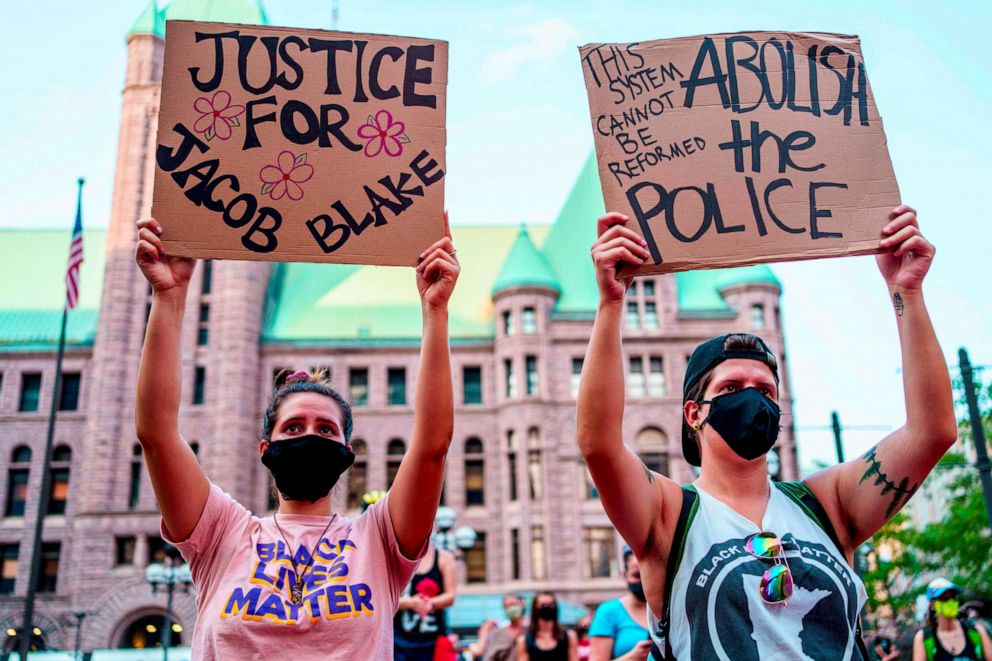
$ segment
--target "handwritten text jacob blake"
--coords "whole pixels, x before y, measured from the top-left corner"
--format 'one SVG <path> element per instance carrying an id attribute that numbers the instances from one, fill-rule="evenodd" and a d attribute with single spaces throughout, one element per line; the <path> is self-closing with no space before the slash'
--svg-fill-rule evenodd
<path id="1" fill-rule="evenodd" d="M 242 152 L 261 147 L 257 126 L 275 122 L 283 139 L 294 144 L 360 152 L 363 146 L 351 138 L 355 125 L 364 122 L 364 113 L 354 122 L 346 104 L 362 104 L 400 98 L 404 107 L 437 107 L 436 95 L 422 93 L 422 87 L 433 81 L 434 44 L 399 46 L 391 45 L 370 47 L 368 40 L 305 38 L 293 35 L 256 37 L 233 30 L 213 33 L 195 32 L 196 48 L 212 48 L 213 68 L 189 67 L 188 77 L 197 90 L 207 94 L 232 81 L 225 64 L 225 45 L 236 44 L 237 86 L 255 98 L 247 101 Z M 168 144 L 168 136 L 161 136 L 156 153 L 157 166 L 169 173 L 190 201 L 220 215 L 226 226 L 243 231 L 241 242 L 246 249 L 259 253 L 270 253 L 278 247 L 277 233 L 284 220 L 279 210 L 263 204 L 256 195 L 242 189 L 242 183 L 236 175 L 221 173 L 220 159 L 209 157 L 210 147 L 179 121 L 170 128 L 178 143 Z M 330 210 L 305 221 L 311 235 L 324 253 L 331 253 L 343 246 L 352 235 L 360 235 L 369 227 L 387 225 L 386 212 L 399 217 L 427 188 L 444 178 L 444 172 L 426 150 L 422 150 L 407 163 L 405 170 L 362 186 L 369 210 L 359 220 L 340 199 L 330 203 Z M 281 96 L 299 88 L 305 77 L 320 70 L 327 102 L 315 108 L 303 100 Z M 268 64 L 265 78 L 256 81 L 258 57 Z M 303 58 L 319 58 L 324 66 L 301 66 Z M 256 65 L 249 81 L 249 56 Z M 208 157 L 191 164 L 200 154 Z"/>

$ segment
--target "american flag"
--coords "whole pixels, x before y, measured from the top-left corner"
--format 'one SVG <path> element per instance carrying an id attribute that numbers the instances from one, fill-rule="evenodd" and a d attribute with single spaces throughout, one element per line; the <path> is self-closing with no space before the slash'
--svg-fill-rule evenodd
<path id="1" fill-rule="evenodd" d="M 70 246 L 66 276 L 66 300 L 65 307 L 67 311 L 74 309 L 78 301 L 79 293 L 79 272 L 80 266 L 84 260 L 83 255 L 83 240 L 81 206 L 81 193 L 84 180 L 80 178 L 77 202 L 77 211 Z"/>

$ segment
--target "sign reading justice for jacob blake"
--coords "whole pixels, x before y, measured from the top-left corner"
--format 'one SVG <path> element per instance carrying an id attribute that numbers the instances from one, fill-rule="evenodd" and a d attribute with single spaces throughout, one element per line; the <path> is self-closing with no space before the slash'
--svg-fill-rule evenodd
<path id="1" fill-rule="evenodd" d="M 889 212 L 900 200 L 880 118 L 870 90 L 857 36 L 822 34 L 757 32 L 703 36 L 640 43 L 587 45 L 580 49 L 590 108 L 603 193 L 607 209 L 626 213 L 647 243 L 652 257 L 630 273 L 652 273 L 876 252 Z"/>
<path id="2" fill-rule="evenodd" d="M 169 254 L 209 258 L 413 265 L 422 251 L 443 235 L 447 43 L 400 37 L 214 23 L 168 21 L 157 145 L 153 214 L 163 226 L 163 244 Z"/>

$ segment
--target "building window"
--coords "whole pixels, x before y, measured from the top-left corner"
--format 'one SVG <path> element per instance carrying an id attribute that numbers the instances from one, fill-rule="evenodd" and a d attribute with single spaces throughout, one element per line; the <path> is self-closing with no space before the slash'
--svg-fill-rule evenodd
<path id="1" fill-rule="evenodd" d="M 78 410 L 79 397 L 81 382 L 81 374 L 77 372 L 73 373 L 63 373 L 62 378 L 59 406 L 59 411 L 74 411 Z"/>
<path id="2" fill-rule="evenodd" d="M 522 311 L 521 325 L 523 334 L 533 334 L 537 333 L 537 320 L 535 308 L 531 307 L 525 307 Z"/>
<path id="3" fill-rule="evenodd" d="M 465 551 L 465 555 L 467 579 L 467 583 L 471 584 L 476 583 L 484 583 L 487 581 L 486 562 L 486 532 L 478 532 L 475 543 L 473 546 Z"/>
<path id="4" fill-rule="evenodd" d="M 161 563 L 165 562 L 167 558 L 166 549 L 166 543 L 163 538 L 157 535 L 150 535 L 147 539 L 149 563 Z"/>
<path id="5" fill-rule="evenodd" d="M 387 489 L 392 487 L 393 483 L 401 465 L 403 455 L 405 454 L 405 442 L 399 439 L 393 439 L 389 441 L 387 448 Z"/>
<path id="6" fill-rule="evenodd" d="M 407 404 L 407 398 L 406 388 L 407 384 L 405 368 L 388 368 L 387 373 L 388 395 L 388 404 L 397 406 Z"/>
<path id="7" fill-rule="evenodd" d="M 201 303 L 199 309 L 198 336 L 197 342 L 199 346 L 206 346 L 209 341 L 209 330 L 210 308 L 209 304 L 205 303 Z"/>
<path id="8" fill-rule="evenodd" d="M 196 366 L 194 376 L 193 398 L 192 403 L 195 405 L 202 405 L 205 400 L 205 388 L 206 368 L 203 366 Z"/>
<path id="9" fill-rule="evenodd" d="M 539 394 L 539 382 L 537 366 L 537 360 L 536 356 L 527 355 L 525 359 L 526 383 L 526 391 L 527 395 L 532 396 Z"/>
<path id="10" fill-rule="evenodd" d="M 655 282 L 652 280 L 643 280 L 643 293 L 645 298 L 649 298 L 655 296 Z"/>
<path id="11" fill-rule="evenodd" d="M 572 358 L 571 363 L 570 392 L 573 399 L 577 399 L 580 386 L 581 374 L 583 366 L 583 358 Z"/>
<path id="12" fill-rule="evenodd" d="M 636 446 L 640 457 L 647 468 L 656 473 L 663 475 L 669 475 L 668 452 L 669 443 L 667 435 L 659 429 L 651 427 L 647 427 L 637 434 L 636 441 Z"/>
<path id="13" fill-rule="evenodd" d="M 643 358 L 639 356 L 631 356 L 629 360 L 628 387 L 628 394 L 632 397 L 645 397 L 645 380 Z"/>
<path id="14" fill-rule="evenodd" d="M 517 391 L 516 382 L 514 376 L 513 363 L 512 359 L 505 359 L 504 362 L 505 384 L 505 393 L 507 398 L 512 399 L 517 397 Z"/>
<path id="15" fill-rule="evenodd" d="M 657 329 L 659 325 L 656 303 L 652 301 L 646 301 L 644 304 L 644 327 L 647 329 Z"/>
<path id="16" fill-rule="evenodd" d="M 135 560 L 136 536 L 119 536 L 115 538 L 115 566 L 133 565 Z"/>
<path id="17" fill-rule="evenodd" d="M 364 406 L 368 405 L 368 368 L 351 368 L 349 371 L 349 397 L 351 406 Z"/>
<path id="18" fill-rule="evenodd" d="M 205 295 L 210 294 L 212 289 L 212 260 L 203 260 L 203 272 L 201 284 L 201 293 Z"/>
<path id="19" fill-rule="evenodd" d="M 9 595 L 14 593 L 18 569 L 19 544 L 16 543 L 0 545 L 0 594 Z"/>
<path id="20" fill-rule="evenodd" d="M 534 580 L 543 580 L 547 579 L 546 549 L 543 531 L 543 527 L 539 526 L 532 526 L 531 531 L 531 578 Z"/>
<path id="21" fill-rule="evenodd" d="M 544 484 L 540 443 L 540 431 L 536 428 L 531 428 L 528 433 L 528 475 L 530 499 L 533 501 L 539 501 L 543 499 L 543 488 Z"/>
<path id="22" fill-rule="evenodd" d="M 588 500 L 594 500 L 599 498 L 599 493 L 586 464 L 581 460 L 579 464 L 582 475 L 582 481 L 584 484 L 584 497 Z"/>
<path id="23" fill-rule="evenodd" d="M 513 334 L 512 311 L 504 311 L 502 314 L 502 322 L 503 332 L 504 336 L 510 336 Z"/>
<path id="24" fill-rule="evenodd" d="M 19 406 L 19 412 L 33 412 L 38 411 L 39 406 L 42 377 L 41 373 L 23 373 Z"/>
<path id="25" fill-rule="evenodd" d="M 360 439 L 356 439 L 352 441 L 352 451 L 355 455 L 355 460 L 349 472 L 348 479 L 348 488 L 347 505 L 349 509 L 360 509 L 362 502 L 362 498 L 367 490 L 367 450 L 366 443 Z"/>
<path id="26" fill-rule="evenodd" d="M 516 439 L 514 430 L 511 429 L 506 432 L 507 443 L 507 447 L 509 451 L 508 458 L 508 484 L 510 501 L 514 503 L 518 498 L 517 470 Z"/>
<path id="27" fill-rule="evenodd" d="M 661 356 L 650 356 L 649 361 L 648 390 L 650 395 L 655 396 L 661 396 L 665 395 L 667 390 L 663 360 Z"/>
<path id="28" fill-rule="evenodd" d="M 628 329 L 638 329 L 640 325 L 638 306 L 636 300 L 630 300 L 627 302 L 626 325 Z"/>
<path id="29" fill-rule="evenodd" d="M 465 366 L 463 369 L 463 404 L 481 404 L 483 400 L 482 395 L 482 371 L 480 366 Z"/>
<path id="30" fill-rule="evenodd" d="M 132 458 L 130 466 L 130 477 L 129 486 L 128 509 L 135 510 L 138 506 L 140 498 L 140 492 L 142 468 L 142 448 L 140 444 L 134 444 L 132 452 Z"/>
<path id="31" fill-rule="evenodd" d="M 585 578 L 615 578 L 617 571 L 615 557 L 615 551 L 613 529 L 609 527 L 585 527 L 582 532 L 585 549 Z"/>
<path id="32" fill-rule="evenodd" d="M 781 314 L 780 307 L 776 305 L 774 308 L 774 313 L 775 329 L 781 329 L 782 325 L 781 320 Z"/>
<path id="33" fill-rule="evenodd" d="M 631 297 L 636 297 L 638 290 L 638 281 L 634 280 L 629 288 L 628 292 Z"/>
<path id="34" fill-rule="evenodd" d="M 465 505 L 470 506 L 476 505 L 480 506 L 485 504 L 484 491 L 484 450 L 482 441 L 475 437 L 467 439 L 465 446 Z"/>
<path id="35" fill-rule="evenodd" d="M 71 449 L 66 445 L 60 445 L 53 450 L 50 473 L 50 490 L 47 514 L 61 515 L 65 514 L 69 485 L 71 458 Z"/>
<path id="36" fill-rule="evenodd" d="M 753 328 L 757 330 L 765 329 L 765 313 L 763 304 L 753 304 L 751 307 L 751 323 Z"/>
<path id="37" fill-rule="evenodd" d="M 11 464 L 8 470 L 8 487 L 5 511 L 5 516 L 14 517 L 20 517 L 24 516 L 27 495 L 32 453 L 29 447 L 22 445 L 14 449 L 11 455 Z"/>
<path id="38" fill-rule="evenodd" d="M 38 577 L 38 581 L 36 588 L 39 593 L 56 593 L 59 565 L 61 542 L 43 542 L 41 550 L 41 572 Z"/>
<path id="39" fill-rule="evenodd" d="M 515 528 L 511 530 L 511 542 L 512 576 L 512 580 L 519 580 L 521 576 L 520 547 L 519 529 Z"/>

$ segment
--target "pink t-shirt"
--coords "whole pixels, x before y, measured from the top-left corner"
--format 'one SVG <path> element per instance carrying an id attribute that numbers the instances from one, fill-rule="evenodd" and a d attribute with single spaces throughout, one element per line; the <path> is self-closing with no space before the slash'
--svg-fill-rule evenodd
<path id="1" fill-rule="evenodd" d="M 401 593 L 416 569 L 420 558 L 406 559 L 399 550 L 387 506 L 388 495 L 357 518 L 336 517 L 318 544 L 318 537 L 330 519 L 322 516 L 279 515 L 279 524 L 290 545 L 288 550 L 271 517 L 258 518 L 216 485 L 212 485 L 207 502 L 192 535 L 184 542 L 171 541 L 163 523 L 162 536 L 177 546 L 189 564 L 197 591 L 198 616 L 192 640 L 192 659 L 223 659 L 392 659 L 393 649 L 393 618 Z M 302 605 L 296 606 L 290 602 L 290 589 L 294 579 L 291 554 L 301 575 L 315 545 L 314 561 L 305 574 Z"/>

